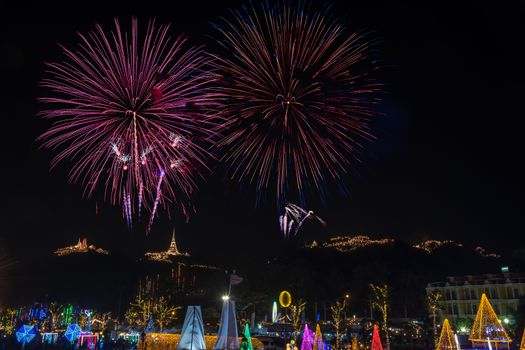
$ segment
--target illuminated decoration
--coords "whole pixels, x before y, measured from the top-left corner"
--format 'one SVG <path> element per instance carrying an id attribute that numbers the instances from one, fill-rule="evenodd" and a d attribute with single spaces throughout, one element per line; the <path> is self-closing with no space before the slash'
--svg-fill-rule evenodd
<path id="1" fill-rule="evenodd" d="M 382 239 L 374 240 L 367 236 L 339 236 L 331 238 L 327 242 L 321 245 L 322 248 L 331 248 L 343 252 L 347 252 L 356 250 L 362 248 L 377 246 L 391 246 L 395 243 L 393 239 Z"/>
<path id="2" fill-rule="evenodd" d="M 351 346 L 351 350 L 359 350 L 359 346 L 358 341 L 356 337 L 352 338 Z"/>
<path id="3" fill-rule="evenodd" d="M 182 329 L 181 333 L 181 337 L 176 349 L 179 350 L 205 350 L 206 346 L 204 338 L 204 329 L 201 310 L 201 306 L 188 306 Z"/>
<path id="4" fill-rule="evenodd" d="M 520 350 L 525 350 L 525 328 L 524 330 L 521 341 Z"/>
<path id="5" fill-rule="evenodd" d="M 227 299 L 223 301 L 223 305 L 222 309 L 219 329 L 217 333 L 217 337 L 215 345 L 213 347 L 214 350 L 219 350 L 228 349 L 230 350 L 239 349 L 239 340 L 237 327 L 237 323 L 235 311 L 235 303 L 232 299 Z"/>
<path id="6" fill-rule="evenodd" d="M 85 330 L 87 332 L 91 332 L 91 321 L 92 311 L 88 309 L 85 309 L 84 312 L 87 318 Z"/>
<path id="7" fill-rule="evenodd" d="M 145 253 L 145 257 L 149 260 L 172 263 L 172 257 L 188 257 L 191 255 L 185 251 L 184 253 L 179 251 L 177 246 L 175 234 L 175 229 L 173 229 L 171 242 L 168 250 L 163 252 L 149 252 Z"/>
<path id="8" fill-rule="evenodd" d="M 322 339 L 322 335 L 319 324 L 317 324 L 316 327 L 315 337 L 313 343 L 313 350 L 324 350 L 324 344 Z"/>
<path id="9" fill-rule="evenodd" d="M 463 244 L 457 242 L 452 240 L 445 240 L 441 241 L 437 240 L 427 240 L 413 245 L 413 247 L 419 249 L 423 250 L 428 254 L 441 247 L 463 247 Z"/>
<path id="10" fill-rule="evenodd" d="M 383 350 L 382 344 L 380 339 L 378 326 L 376 325 L 374 325 L 373 330 L 373 335 L 372 339 L 371 350 Z"/>
<path id="11" fill-rule="evenodd" d="M 128 342 L 132 345 L 138 344 L 140 335 L 138 332 L 131 332 L 129 333 L 119 333 L 119 338 L 123 339 Z"/>
<path id="12" fill-rule="evenodd" d="M 280 228 L 284 238 L 288 238 L 296 236 L 299 232 L 303 224 L 308 220 L 314 220 L 320 223 L 324 226 L 326 226 L 326 223 L 312 211 L 307 211 L 300 207 L 296 205 L 291 203 L 287 203 L 285 207 L 285 213 L 279 217 Z"/>
<path id="13" fill-rule="evenodd" d="M 94 252 L 99 254 L 108 255 L 110 252 L 101 248 L 98 248 L 93 245 L 87 245 L 87 240 L 85 237 L 82 241 L 79 237 L 78 243 L 75 245 L 57 249 L 54 254 L 58 256 L 63 256 L 78 253 L 83 253 Z"/>
<path id="14" fill-rule="evenodd" d="M 78 345 L 80 349 L 84 346 L 91 350 L 95 349 L 98 341 L 98 334 L 86 333 L 81 333 L 80 338 L 79 336 Z"/>
<path id="15" fill-rule="evenodd" d="M 275 301 L 273 302 L 272 311 L 272 323 L 276 323 L 278 319 L 278 315 L 277 302 Z"/>
<path id="16" fill-rule="evenodd" d="M 486 349 L 490 348 L 497 349 L 509 349 L 511 340 L 485 294 L 483 292 L 480 303 L 475 319 L 471 328 L 469 339 L 472 343 L 474 348 L 479 349 Z"/>
<path id="17" fill-rule="evenodd" d="M 243 336 L 241 340 L 241 350 L 253 350 L 253 346 L 251 338 L 251 336 L 248 323 L 246 323 L 244 329 Z"/>
<path id="18" fill-rule="evenodd" d="M 67 305 L 63 310 L 63 317 L 62 324 L 65 325 L 66 325 L 70 324 L 73 312 L 73 306 L 71 305 Z"/>
<path id="19" fill-rule="evenodd" d="M 436 350 L 459 350 L 459 349 L 456 342 L 455 336 L 450 326 L 448 319 L 445 319 L 442 328 L 438 343 L 436 347 Z"/>
<path id="20" fill-rule="evenodd" d="M 30 343 L 35 337 L 36 336 L 36 332 L 33 326 L 23 324 L 16 332 L 16 337 L 17 341 L 23 345 L 26 344 Z"/>
<path id="21" fill-rule="evenodd" d="M 288 308 L 291 304 L 292 303 L 292 299 L 291 294 L 287 291 L 282 291 L 279 296 L 279 302 L 280 306 L 284 308 Z"/>
<path id="22" fill-rule="evenodd" d="M 493 252 L 491 253 L 486 251 L 483 247 L 479 246 L 478 246 L 474 249 L 476 253 L 483 257 L 489 257 L 498 259 L 502 256 L 498 254 Z"/>
<path id="23" fill-rule="evenodd" d="M 79 325 L 77 324 L 72 324 L 68 326 L 64 334 L 64 335 L 69 342 L 72 343 L 76 341 L 80 336 L 82 332 L 82 331 Z"/>
<path id="24" fill-rule="evenodd" d="M 51 345 L 56 343 L 58 338 L 58 333 L 54 332 L 46 332 L 41 334 L 42 338 L 42 343 L 45 344 Z"/>
<path id="25" fill-rule="evenodd" d="M 180 334 L 156 333 L 150 333 L 145 335 L 144 339 L 139 339 L 138 347 L 136 348 L 143 350 L 176 350 L 176 347 L 180 340 L 181 336 Z M 214 345 L 217 340 L 217 336 L 206 335 L 204 336 L 205 340 L 206 350 L 212 350 Z M 259 339 L 255 338 L 251 338 L 253 346 L 255 350 L 261 350 L 264 348 L 263 344 Z M 237 342 L 241 342 L 242 338 L 238 338 Z"/>
<path id="26" fill-rule="evenodd" d="M 307 324 L 305 324 L 303 335 L 302 339 L 301 350 L 312 350 L 313 348 L 314 339 L 315 337 L 312 331 L 308 328 Z"/>

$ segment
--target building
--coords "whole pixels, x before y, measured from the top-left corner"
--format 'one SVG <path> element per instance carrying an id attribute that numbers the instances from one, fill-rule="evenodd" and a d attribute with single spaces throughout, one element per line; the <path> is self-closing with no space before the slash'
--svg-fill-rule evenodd
<path id="1" fill-rule="evenodd" d="M 494 309 L 501 319 L 512 319 L 512 315 L 517 311 L 520 298 L 525 298 L 525 274 L 521 273 L 512 273 L 508 272 L 508 268 L 504 268 L 502 273 L 498 274 L 471 275 L 456 277 L 447 277 L 447 281 L 429 283 L 426 289 L 427 295 L 435 291 L 441 292 L 442 297 L 439 303 L 441 308 L 440 316 L 442 319 L 447 318 L 450 320 L 461 318 L 467 318 L 474 319 L 479 305 L 482 293 L 486 294 Z"/>
<path id="2" fill-rule="evenodd" d="M 145 257 L 149 260 L 159 261 L 171 263 L 173 257 L 190 257 L 189 253 L 185 252 L 180 252 L 178 249 L 175 236 L 175 229 L 173 229 L 171 242 L 169 247 L 167 251 L 159 252 L 149 252 L 145 253 Z"/>

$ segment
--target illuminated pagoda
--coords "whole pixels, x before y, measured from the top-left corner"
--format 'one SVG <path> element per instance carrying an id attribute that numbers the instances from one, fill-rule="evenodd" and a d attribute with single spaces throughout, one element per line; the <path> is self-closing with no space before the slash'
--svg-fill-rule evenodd
<path id="1" fill-rule="evenodd" d="M 92 252 L 100 254 L 108 255 L 110 252 L 101 248 L 98 248 L 93 245 L 88 245 L 87 238 L 81 240 L 79 237 L 77 244 L 75 245 L 57 249 L 54 254 L 58 256 L 63 256 L 78 253 L 85 253 Z"/>
<path id="2" fill-rule="evenodd" d="M 172 262 L 172 257 L 188 257 L 191 255 L 186 252 L 180 252 L 177 246 L 175 234 L 175 229 L 173 229 L 172 238 L 168 250 L 163 252 L 149 252 L 145 253 L 145 257 L 150 260 L 166 262 Z"/>
<path id="3" fill-rule="evenodd" d="M 458 346 L 455 340 L 455 336 L 450 326 L 448 319 L 445 319 L 442 328 L 440 337 L 437 345 L 436 350 L 459 350 Z"/>
<path id="4" fill-rule="evenodd" d="M 474 321 L 472 327 L 469 339 L 472 343 L 474 348 L 479 349 L 509 349 L 511 340 L 485 294 L 484 292 Z"/>

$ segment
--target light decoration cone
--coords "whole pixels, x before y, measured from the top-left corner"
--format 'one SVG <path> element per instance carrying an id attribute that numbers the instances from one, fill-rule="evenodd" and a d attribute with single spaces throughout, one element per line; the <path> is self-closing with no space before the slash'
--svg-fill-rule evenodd
<path id="1" fill-rule="evenodd" d="M 354 337 L 352 340 L 351 345 L 351 350 L 359 350 L 359 347 L 358 343 L 357 338 Z"/>
<path id="2" fill-rule="evenodd" d="M 322 339 L 322 335 L 319 324 L 317 324 L 316 329 L 314 341 L 313 346 L 313 350 L 324 350 L 324 345 Z"/>
<path id="3" fill-rule="evenodd" d="M 525 330 L 524 328 L 523 335 L 521 341 L 520 350 L 525 350 Z"/>
<path id="4" fill-rule="evenodd" d="M 253 350 L 253 346 L 252 342 L 251 337 L 249 326 L 249 325 L 250 324 L 246 323 L 243 335 L 244 335 L 244 339 L 245 337 L 247 342 L 248 347 L 247 350 Z"/>
<path id="5" fill-rule="evenodd" d="M 483 292 L 477 313 L 471 329 L 469 339 L 472 343 L 473 347 L 477 349 L 508 349 L 512 340 L 508 335 L 486 296 Z"/>
<path id="6" fill-rule="evenodd" d="M 383 350 L 383 347 L 380 339 L 378 326 L 374 324 L 372 342 L 371 346 L 371 350 Z"/>
<path id="7" fill-rule="evenodd" d="M 440 337 L 437 345 L 436 350 L 459 350 L 456 342 L 454 334 L 450 326 L 448 319 L 445 319 L 442 328 Z"/>
<path id="8" fill-rule="evenodd" d="M 301 350 L 312 350 L 313 346 L 313 338 L 312 334 L 313 334 L 309 329 L 306 323 L 305 326 L 302 339 Z"/>

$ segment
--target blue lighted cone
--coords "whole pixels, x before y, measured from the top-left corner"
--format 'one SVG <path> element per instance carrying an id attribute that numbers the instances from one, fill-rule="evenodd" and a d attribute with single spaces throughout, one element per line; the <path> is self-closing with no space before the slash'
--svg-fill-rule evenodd
<path id="1" fill-rule="evenodd" d="M 16 333 L 16 337 L 18 342 L 24 344 L 31 342 L 31 341 L 36 335 L 36 333 L 34 327 L 29 325 L 22 325 Z"/>
<path id="2" fill-rule="evenodd" d="M 79 325 L 77 324 L 72 324 L 68 326 L 64 335 L 68 340 L 69 342 L 73 342 L 79 338 L 81 334 L 81 329 Z"/>

